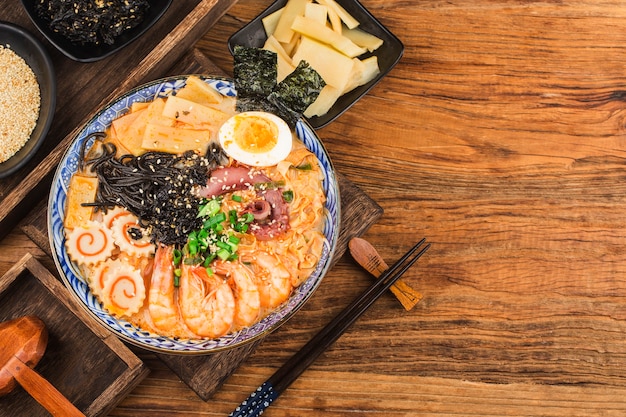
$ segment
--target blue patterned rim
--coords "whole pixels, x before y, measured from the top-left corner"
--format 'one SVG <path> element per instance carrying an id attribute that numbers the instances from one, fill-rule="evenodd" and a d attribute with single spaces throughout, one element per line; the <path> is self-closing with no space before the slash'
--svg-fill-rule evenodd
<path id="1" fill-rule="evenodd" d="M 124 340 L 146 349 L 159 352 L 187 354 L 204 354 L 237 347 L 266 335 L 286 322 L 308 299 L 318 287 L 329 268 L 339 233 L 340 207 L 339 191 L 333 167 L 327 152 L 312 127 L 304 120 L 298 121 L 295 132 L 308 149 L 316 155 L 324 173 L 323 189 L 327 197 L 323 232 L 326 238 L 321 258 L 311 276 L 295 290 L 289 299 L 275 311 L 254 325 L 217 339 L 184 339 L 164 337 L 137 327 L 126 321 L 115 318 L 106 312 L 91 292 L 77 266 L 70 260 L 66 251 L 63 221 L 68 187 L 71 177 L 78 169 L 81 145 L 86 141 L 93 141 L 90 137 L 93 133 L 105 131 L 113 120 L 128 111 L 134 102 L 148 102 L 176 91 L 185 85 L 188 75 L 183 75 L 156 80 L 138 87 L 120 97 L 99 111 L 82 129 L 69 147 L 58 166 L 52 183 L 48 207 L 48 227 L 53 257 L 60 275 L 72 294 L 107 328 Z M 198 75 L 207 83 L 224 95 L 234 97 L 236 93 L 233 82 L 228 79 Z"/>

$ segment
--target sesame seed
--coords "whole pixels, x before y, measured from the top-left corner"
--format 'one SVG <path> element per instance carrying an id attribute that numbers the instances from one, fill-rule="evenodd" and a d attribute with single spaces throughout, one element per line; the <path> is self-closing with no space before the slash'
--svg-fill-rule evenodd
<path id="1" fill-rule="evenodd" d="M 33 71 L 23 59 L 8 47 L 0 46 L 0 83 L 1 87 L 0 92 L 0 132 L 0 162 L 6 161 L 22 148 L 29 139 L 38 119 L 41 100 L 39 85 Z"/>

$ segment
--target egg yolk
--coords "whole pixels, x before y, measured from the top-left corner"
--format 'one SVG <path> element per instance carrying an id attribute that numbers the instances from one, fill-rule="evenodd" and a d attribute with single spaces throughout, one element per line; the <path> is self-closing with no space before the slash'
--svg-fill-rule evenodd
<path id="1" fill-rule="evenodd" d="M 278 127 L 271 121 L 261 117 L 255 116 L 238 117 L 234 129 L 234 140 L 241 149 L 251 153 L 264 153 L 269 151 L 276 146 L 278 139 Z"/>

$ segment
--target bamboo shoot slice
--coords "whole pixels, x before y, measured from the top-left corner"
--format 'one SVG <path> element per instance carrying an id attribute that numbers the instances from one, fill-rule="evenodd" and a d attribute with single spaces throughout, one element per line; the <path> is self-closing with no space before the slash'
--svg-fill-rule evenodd
<path id="1" fill-rule="evenodd" d="M 133 155 L 137 156 L 143 153 L 142 142 L 146 126 L 148 123 L 172 126 L 175 124 L 175 119 L 163 118 L 162 114 L 165 103 L 165 99 L 161 98 L 157 98 L 151 102 L 147 108 L 141 112 L 140 116 L 131 123 L 125 136 L 118 136 L 118 138 Z"/>
<path id="2" fill-rule="evenodd" d="M 223 100 L 223 96 L 211 86 L 195 75 L 192 75 L 187 78 L 185 86 L 176 92 L 176 97 L 183 98 L 202 105 L 211 105 L 218 104 Z"/>
<path id="3" fill-rule="evenodd" d="M 185 129 L 178 127 L 172 127 L 148 124 L 145 129 L 143 140 L 141 146 L 144 151 L 161 151 L 176 154 L 180 154 L 189 150 L 195 151 L 203 155 L 207 153 L 208 145 L 214 133 L 210 130 Z"/>
<path id="4" fill-rule="evenodd" d="M 342 93 L 342 95 L 358 87 L 367 83 L 376 77 L 380 72 L 376 55 L 362 60 L 354 57 L 354 65 L 352 74 L 349 82 Z"/>
<path id="5" fill-rule="evenodd" d="M 273 34 L 279 42 L 289 43 L 294 35 L 294 32 L 291 28 L 293 21 L 296 16 L 303 16 L 306 5 L 311 0 L 289 0 L 285 6 L 283 11 L 280 16 Z"/>
<path id="6" fill-rule="evenodd" d="M 370 53 L 377 49 L 382 45 L 384 41 L 374 35 L 364 31 L 358 28 L 350 29 L 346 27 L 342 32 L 342 34 L 356 44 L 367 49 Z"/>
<path id="7" fill-rule="evenodd" d="M 317 98 L 315 102 L 308 107 L 304 113 L 304 116 L 308 118 L 316 116 L 321 116 L 327 113 L 341 95 L 342 91 L 330 85 L 326 85 L 321 91 Z"/>
<path id="8" fill-rule="evenodd" d="M 326 6 L 315 3 L 308 3 L 305 8 L 304 15 L 305 18 L 315 21 L 320 24 L 326 25 L 328 18 L 328 9 Z"/>
<path id="9" fill-rule="evenodd" d="M 321 4 L 325 5 L 334 11 L 341 19 L 348 28 L 352 29 L 360 25 L 359 24 L 358 20 L 351 15 L 340 5 L 334 0 L 316 0 Z"/>
<path id="10" fill-rule="evenodd" d="M 181 97 L 172 95 L 167 98 L 162 110 L 162 116 L 173 120 L 187 124 L 194 128 L 199 129 L 214 127 L 217 128 L 230 116 L 224 112 L 215 108 L 200 104 Z"/>
<path id="11" fill-rule="evenodd" d="M 293 20 L 292 29 L 302 35 L 307 36 L 320 42 L 330 45 L 338 51 L 351 58 L 357 57 L 367 52 L 367 49 L 360 47 L 349 39 L 334 31 L 332 29 L 313 20 L 302 16 L 298 16 Z"/>
<path id="12" fill-rule="evenodd" d="M 347 84 L 351 75 L 354 63 L 352 59 L 337 51 L 333 48 L 310 38 L 302 35 L 300 44 L 292 59 L 294 63 L 304 60 L 321 75 L 325 82 L 342 91 Z"/>
<path id="13" fill-rule="evenodd" d="M 262 19 L 262 23 L 267 36 L 272 36 L 274 32 L 284 9 L 283 7 L 268 15 Z"/>

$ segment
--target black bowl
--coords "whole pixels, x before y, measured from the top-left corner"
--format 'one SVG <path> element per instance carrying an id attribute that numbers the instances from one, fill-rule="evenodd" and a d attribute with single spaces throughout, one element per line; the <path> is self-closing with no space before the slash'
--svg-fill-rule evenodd
<path id="1" fill-rule="evenodd" d="M 364 7 L 356 0 L 337 0 L 337 2 L 359 22 L 359 28 L 374 35 L 383 40 L 383 45 L 371 54 L 363 55 L 363 58 L 372 55 L 377 56 L 380 73 L 371 81 L 341 96 L 326 114 L 322 116 L 309 118 L 307 120 L 313 128 L 318 129 L 333 121 L 342 114 L 379 82 L 398 62 L 404 53 L 404 46 L 400 40 L 384 26 Z M 288 0 L 278 0 L 229 38 L 228 43 L 229 49 L 232 55 L 235 45 L 241 45 L 249 47 L 262 47 L 267 38 L 262 19 L 268 15 L 285 6 Z"/>
<path id="2" fill-rule="evenodd" d="M 25 29 L 16 25 L 5 22 L 0 22 L 0 45 L 7 47 L 24 59 L 34 73 L 39 84 L 41 100 L 38 120 L 29 140 L 16 154 L 6 161 L 0 164 L 0 178 L 6 177 L 14 173 L 25 165 L 34 155 L 44 141 L 53 119 L 56 105 L 56 81 L 54 67 L 48 54 L 41 42 Z"/>
<path id="3" fill-rule="evenodd" d="M 39 17 L 35 9 L 36 0 L 22 0 L 23 5 L 32 22 L 46 39 L 60 51 L 65 55 L 71 59 L 80 62 L 92 62 L 100 60 L 118 51 L 135 40 L 148 30 L 153 25 L 158 21 L 168 8 L 173 0 L 154 0 L 150 2 L 150 6 L 141 24 L 122 33 L 111 45 L 105 44 L 93 45 L 95 44 L 82 45 L 72 42 L 61 34 L 53 31 L 49 28 L 48 22 Z"/>

